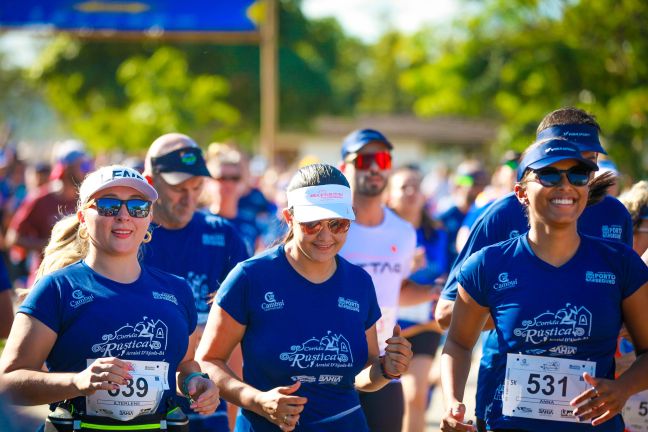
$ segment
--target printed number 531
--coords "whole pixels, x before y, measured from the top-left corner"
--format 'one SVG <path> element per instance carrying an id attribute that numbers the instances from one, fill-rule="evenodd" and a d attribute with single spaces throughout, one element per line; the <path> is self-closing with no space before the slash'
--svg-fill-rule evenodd
<path id="1" fill-rule="evenodd" d="M 529 374 L 528 382 L 529 386 L 525 389 L 531 394 L 537 394 L 541 391 L 544 395 L 551 396 L 556 392 L 556 385 L 561 386 L 561 397 L 567 397 L 567 377 L 565 376 L 558 380 L 552 375 L 548 374 L 544 375 L 533 373 Z"/>
<path id="2" fill-rule="evenodd" d="M 108 390 L 108 394 L 113 397 L 117 397 L 121 393 L 123 397 L 132 397 L 134 394 L 141 398 L 147 395 L 148 391 L 148 383 L 145 378 L 139 377 L 135 381 L 131 379 L 127 380 L 126 387 L 125 389 L 119 388 L 115 390 Z"/>

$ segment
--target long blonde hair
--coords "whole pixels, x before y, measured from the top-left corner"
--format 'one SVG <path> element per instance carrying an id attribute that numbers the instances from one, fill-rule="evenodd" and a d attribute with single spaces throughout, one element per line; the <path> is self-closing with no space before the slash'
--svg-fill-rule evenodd
<path id="1" fill-rule="evenodd" d="M 73 214 L 65 217 L 56 223 L 52 230 L 50 240 L 44 251 L 44 256 L 36 274 L 35 281 L 46 275 L 76 262 L 86 257 L 89 249 L 89 240 L 86 234 L 84 238 L 80 232 L 86 231 L 80 224 L 76 214 Z"/>

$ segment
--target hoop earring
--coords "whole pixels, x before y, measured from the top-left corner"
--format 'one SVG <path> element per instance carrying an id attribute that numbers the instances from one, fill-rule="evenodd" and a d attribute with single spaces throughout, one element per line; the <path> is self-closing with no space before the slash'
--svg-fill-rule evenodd
<path id="1" fill-rule="evenodd" d="M 152 239 L 152 232 L 147 230 L 145 235 L 142 241 L 144 244 L 149 243 Z"/>
<path id="2" fill-rule="evenodd" d="M 83 240 L 85 240 L 89 238 L 89 233 L 88 233 L 86 228 L 83 225 L 78 228 L 78 232 L 77 233 L 79 238 Z"/>

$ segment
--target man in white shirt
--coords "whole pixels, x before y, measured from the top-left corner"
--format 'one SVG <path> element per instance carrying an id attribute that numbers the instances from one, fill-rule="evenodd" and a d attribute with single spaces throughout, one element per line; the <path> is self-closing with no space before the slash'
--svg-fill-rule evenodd
<path id="1" fill-rule="evenodd" d="M 345 138 L 342 145 L 342 161 L 340 167 L 350 183 L 353 194 L 353 202 L 356 218 L 349 231 L 340 255 L 352 263 L 363 267 L 372 277 L 382 315 L 377 325 L 378 340 L 382 353 L 386 345 L 385 340 L 392 336 L 399 304 L 406 305 L 428 301 L 434 298 L 431 291 L 408 280 L 416 248 L 416 234 L 413 227 L 384 206 L 382 196 L 391 170 L 393 146 L 385 136 L 376 130 L 364 129 L 354 131 Z M 359 394 L 370 429 L 383 432 L 401 432 L 404 411 L 403 393 L 400 381 L 395 380 L 377 392 Z"/>

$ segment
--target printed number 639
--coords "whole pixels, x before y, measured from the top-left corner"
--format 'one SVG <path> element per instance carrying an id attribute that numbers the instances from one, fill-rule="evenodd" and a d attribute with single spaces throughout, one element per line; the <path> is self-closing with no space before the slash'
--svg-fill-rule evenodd
<path id="1" fill-rule="evenodd" d="M 126 389 L 119 388 L 115 390 L 108 390 L 108 394 L 113 397 L 117 397 L 121 393 L 123 397 L 132 397 L 134 394 L 141 398 L 147 395 L 148 391 L 148 383 L 145 378 L 139 377 L 135 381 L 131 379 L 127 380 Z"/>

